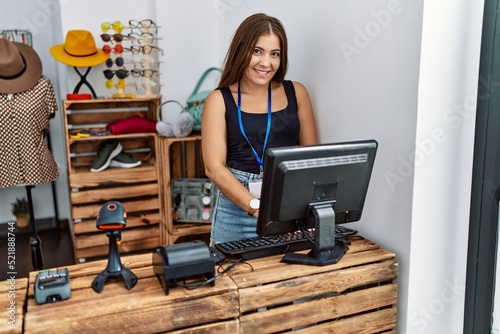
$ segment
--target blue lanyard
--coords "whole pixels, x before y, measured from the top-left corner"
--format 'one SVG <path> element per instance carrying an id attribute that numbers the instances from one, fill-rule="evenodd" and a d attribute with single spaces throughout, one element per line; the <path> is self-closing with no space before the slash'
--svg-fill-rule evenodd
<path id="1" fill-rule="evenodd" d="M 268 90 L 268 110 L 267 125 L 266 134 L 262 151 L 262 155 L 260 158 L 259 156 L 254 148 L 250 142 L 245 132 L 242 121 L 241 112 L 241 97 L 240 84 L 238 81 L 238 101 L 237 105 L 238 109 L 238 119 L 241 133 L 249 145 L 253 152 L 257 162 L 259 164 L 260 176 L 261 178 L 263 175 L 263 163 L 265 151 L 270 133 L 271 125 L 272 100 L 271 95 L 271 83 L 269 83 Z"/>

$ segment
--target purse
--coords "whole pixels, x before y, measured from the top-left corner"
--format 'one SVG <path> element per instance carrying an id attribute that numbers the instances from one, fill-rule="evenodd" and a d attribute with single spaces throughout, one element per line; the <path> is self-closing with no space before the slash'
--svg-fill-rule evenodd
<path id="1" fill-rule="evenodd" d="M 208 90 L 199 92 L 199 90 L 204 81 L 210 72 L 215 71 L 221 71 L 220 69 L 215 67 L 211 67 L 204 72 L 197 83 L 193 92 L 191 93 L 186 102 L 186 111 L 192 116 L 194 120 L 193 131 L 201 131 L 201 117 L 204 105 L 206 98 L 212 90 Z"/>

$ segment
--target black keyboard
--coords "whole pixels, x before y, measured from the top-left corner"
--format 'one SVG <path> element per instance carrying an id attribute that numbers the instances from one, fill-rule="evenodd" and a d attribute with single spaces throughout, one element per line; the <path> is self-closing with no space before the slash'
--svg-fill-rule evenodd
<path id="1" fill-rule="evenodd" d="M 281 254 L 288 252 L 294 252 L 313 248 L 314 236 L 314 230 L 308 230 L 304 232 L 298 231 L 289 233 L 266 236 L 215 244 L 215 247 L 223 253 L 226 257 L 239 258 L 245 260 Z M 336 240 L 341 240 L 345 239 L 349 236 L 357 233 L 359 231 L 340 225 L 336 225 Z"/>

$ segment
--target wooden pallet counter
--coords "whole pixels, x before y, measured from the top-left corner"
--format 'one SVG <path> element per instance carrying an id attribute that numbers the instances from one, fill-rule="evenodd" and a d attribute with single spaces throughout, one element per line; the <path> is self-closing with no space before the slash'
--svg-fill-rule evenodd
<path id="1" fill-rule="evenodd" d="M 0 304 L 1 310 L 0 334 L 7 334 L 22 333 L 24 317 L 24 311 L 28 287 L 28 278 L 16 278 L 11 280 L 0 281 Z"/>
<path id="2" fill-rule="evenodd" d="M 238 287 L 240 309 L 240 333 L 272 333 L 296 329 L 298 333 L 376 333 L 395 330 L 396 322 L 397 282 L 398 267 L 394 253 L 381 248 L 371 241 L 355 236 L 349 250 L 337 264 L 321 267 L 280 263 L 281 255 L 249 261 L 247 266 L 241 265 L 230 275 Z"/>
<path id="3" fill-rule="evenodd" d="M 33 291 L 36 272 L 30 273 L 29 280 L 30 284 L 24 325 L 25 333 L 157 333 L 161 332 L 184 333 L 238 333 L 238 302 L 236 286 L 228 276 L 221 277 L 213 287 L 209 285 L 193 290 L 172 288 L 167 296 L 153 272 L 151 254 L 122 256 L 122 263 L 138 277 L 138 282 L 129 292 L 123 281 L 111 279 L 105 284 L 102 292 L 98 294 L 91 287 L 92 281 L 106 266 L 107 260 L 95 261 L 69 266 L 72 295 L 70 299 L 54 303 L 38 305 L 34 299 Z"/>
<path id="4" fill-rule="evenodd" d="M 337 264 L 321 267 L 280 263 L 281 255 L 251 260 L 239 264 L 215 283 L 213 287 L 209 285 L 193 290 L 180 287 L 170 288 L 169 296 L 165 294 L 153 272 L 151 254 L 135 255 L 122 257 L 123 264 L 140 278 L 137 284 L 131 291 L 126 289 L 124 282 L 114 280 L 105 284 L 104 289 L 100 295 L 92 290 L 91 284 L 96 275 L 106 267 L 106 261 L 96 261 L 69 266 L 72 294 L 69 300 L 37 306 L 34 299 L 33 288 L 36 272 L 30 273 L 26 313 L 24 317 L 24 329 L 26 333 L 106 333 L 110 332 L 131 333 L 281 333 L 294 329 L 294 333 L 396 333 L 397 309 L 397 285 L 398 267 L 395 254 L 362 237 L 354 236 L 349 250 Z"/>

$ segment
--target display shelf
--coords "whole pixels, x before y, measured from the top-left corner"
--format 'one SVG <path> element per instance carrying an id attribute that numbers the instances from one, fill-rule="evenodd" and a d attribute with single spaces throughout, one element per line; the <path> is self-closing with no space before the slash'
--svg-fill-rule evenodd
<path id="1" fill-rule="evenodd" d="M 159 160 L 159 136 L 155 133 L 130 133 L 114 135 L 98 135 L 82 138 L 70 137 L 78 132 L 89 131 L 105 132 L 107 123 L 137 115 L 155 122 L 160 100 L 159 95 L 139 98 L 128 99 L 63 100 L 64 123 L 66 134 L 66 143 L 68 167 L 68 181 L 70 192 L 72 227 L 76 261 L 81 262 L 105 256 L 108 251 L 108 240 L 105 233 L 96 229 L 95 220 L 100 209 L 106 201 L 116 200 L 123 204 L 128 216 L 126 228 L 122 232 L 122 241 L 119 251 L 124 253 L 154 249 L 161 244 L 162 227 L 161 219 L 163 215 Z M 91 172 L 90 167 L 102 142 L 109 139 L 119 140 L 124 152 L 140 160 L 142 165 L 132 168 L 109 167 L 101 172 Z"/>
<path id="2" fill-rule="evenodd" d="M 203 160 L 201 152 L 201 134 L 194 134 L 187 137 L 179 138 L 160 138 L 162 159 L 162 188 L 164 192 L 163 201 L 163 205 L 165 209 L 164 226 L 165 234 L 162 240 L 164 244 L 174 244 L 183 237 L 194 236 L 206 237 L 210 232 L 211 228 L 210 223 L 194 223 L 192 224 L 188 222 L 176 223 L 173 218 L 171 180 L 175 178 L 205 178 Z"/>

